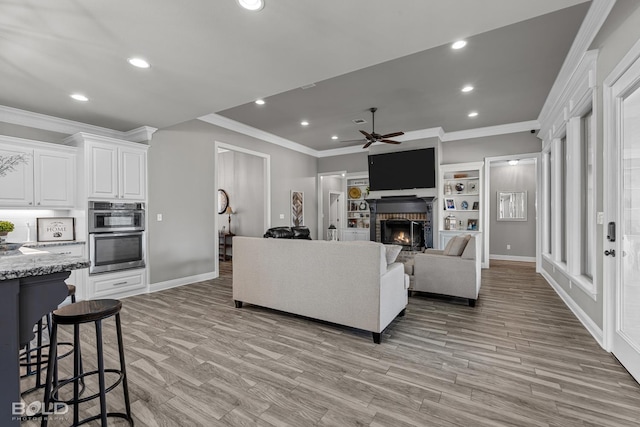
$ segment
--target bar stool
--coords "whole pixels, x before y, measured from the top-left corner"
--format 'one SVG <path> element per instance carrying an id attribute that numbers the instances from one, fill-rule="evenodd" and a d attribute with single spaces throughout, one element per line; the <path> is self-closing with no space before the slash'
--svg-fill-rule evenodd
<path id="1" fill-rule="evenodd" d="M 43 409 L 43 413 L 49 413 L 51 404 L 62 403 L 74 405 L 73 414 L 73 426 L 85 424 L 95 420 L 101 420 L 102 426 L 107 426 L 107 417 L 114 417 L 126 419 L 132 427 L 134 423 L 131 414 L 122 336 L 120 314 L 122 303 L 118 300 L 105 299 L 99 300 L 82 301 L 62 307 L 52 313 L 51 351 L 53 355 L 49 357 Z M 74 325 L 74 345 L 79 349 L 80 333 L 80 324 L 94 322 L 96 335 L 97 370 L 80 373 L 81 357 L 79 352 L 74 353 L 74 373 L 72 378 L 57 382 L 54 376 L 58 325 Z M 112 369 L 105 369 L 104 364 L 102 333 L 102 320 L 115 316 L 120 366 L 120 370 Z M 114 412 L 108 412 L 106 405 L 106 394 L 116 388 L 122 382 L 126 413 Z M 98 397 L 100 401 L 100 414 L 81 420 L 79 418 L 79 404 L 92 400 Z M 80 381 L 90 375 L 98 375 L 99 391 L 89 396 L 80 397 Z M 73 384 L 73 398 L 66 401 L 58 398 L 60 389 L 69 384 Z M 118 374 L 118 379 L 109 386 L 105 386 L 105 373 L 111 373 Z M 41 425 L 46 426 L 48 421 L 47 417 L 43 415 Z"/>
<path id="2" fill-rule="evenodd" d="M 34 386 L 21 392 L 22 396 L 30 393 L 45 386 L 41 378 L 41 373 L 44 369 L 48 360 L 48 354 L 43 354 L 43 350 L 49 348 L 51 344 L 43 344 L 43 332 L 46 328 L 49 338 L 51 334 L 51 315 L 47 314 L 44 318 L 39 320 L 37 324 L 36 337 L 36 345 L 34 348 L 30 342 L 20 354 L 20 366 L 25 368 L 26 372 L 19 377 L 23 379 L 37 374 Z M 73 343 L 68 342 L 58 342 L 57 346 L 71 347 L 66 353 L 57 356 L 58 360 L 68 356 L 74 351 Z M 67 284 L 68 294 L 70 298 L 72 303 L 76 303 L 76 286 Z M 35 353 L 35 361 L 32 361 L 34 351 Z M 42 320 L 46 317 L 46 326 Z M 84 388 L 84 381 L 81 386 Z"/>

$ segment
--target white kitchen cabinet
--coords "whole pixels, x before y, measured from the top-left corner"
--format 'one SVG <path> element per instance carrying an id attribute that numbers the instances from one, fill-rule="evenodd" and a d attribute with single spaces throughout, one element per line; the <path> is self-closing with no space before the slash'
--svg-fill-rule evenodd
<path id="1" fill-rule="evenodd" d="M 94 275 L 89 275 L 89 288 L 93 290 L 91 298 L 102 298 L 108 296 L 111 298 L 119 298 L 147 292 L 146 271 L 145 267 L 139 269 L 125 270 L 120 272 L 106 273 Z"/>
<path id="2" fill-rule="evenodd" d="M 113 199 L 146 200 L 146 148 L 131 147 L 124 145 L 105 142 L 88 141 L 85 146 L 89 179 L 88 197 L 95 199 Z"/>
<path id="3" fill-rule="evenodd" d="M 7 137 L 2 136 L 0 140 L 0 157 L 6 159 L 14 155 L 25 154 L 25 162 L 15 165 L 12 171 L 7 171 L 4 176 L 0 176 L 0 207 L 6 207 L 73 208 L 75 203 L 76 163 L 75 149 L 53 144 Z"/>

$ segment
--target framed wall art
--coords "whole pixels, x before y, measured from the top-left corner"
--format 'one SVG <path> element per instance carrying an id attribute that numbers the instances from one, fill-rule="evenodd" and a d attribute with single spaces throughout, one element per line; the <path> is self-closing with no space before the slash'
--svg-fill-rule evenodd
<path id="1" fill-rule="evenodd" d="M 291 190 L 291 225 L 296 227 L 304 225 L 304 193 L 301 191 L 295 191 Z"/>
<path id="2" fill-rule="evenodd" d="M 75 217 L 50 217 L 48 218 L 37 218 L 37 241 L 42 242 L 67 241 L 75 241 Z"/>

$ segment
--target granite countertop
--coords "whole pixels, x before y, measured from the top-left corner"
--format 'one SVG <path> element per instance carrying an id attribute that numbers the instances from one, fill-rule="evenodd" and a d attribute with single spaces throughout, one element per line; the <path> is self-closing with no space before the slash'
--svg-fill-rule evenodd
<path id="1" fill-rule="evenodd" d="M 59 246 L 80 245 L 84 245 L 87 243 L 83 241 L 67 241 L 59 242 L 27 242 L 23 244 L 23 247 L 36 248 L 43 248 L 55 246 Z"/>
<path id="2" fill-rule="evenodd" d="M 0 281 L 35 276 L 39 276 L 85 268 L 90 265 L 89 260 L 83 257 L 60 254 L 53 254 L 35 249 L 22 247 L 19 254 L 13 255 L 0 256 Z"/>

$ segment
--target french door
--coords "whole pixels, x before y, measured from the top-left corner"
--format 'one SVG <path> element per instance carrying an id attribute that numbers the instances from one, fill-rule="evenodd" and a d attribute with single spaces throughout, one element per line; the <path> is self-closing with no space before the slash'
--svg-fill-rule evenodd
<path id="1" fill-rule="evenodd" d="M 606 237 L 604 242 L 605 256 L 605 278 L 610 289 L 607 308 L 610 312 L 608 317 L 610 350 L 638 382 L 640 382 L 640 57 L 611 85 L 605 96 L 609 101 L 609 130 L 607 170 L 605 178 L 605 190 L 608 194 L 605 210 L 609 222 L 606 226 Z"/>

